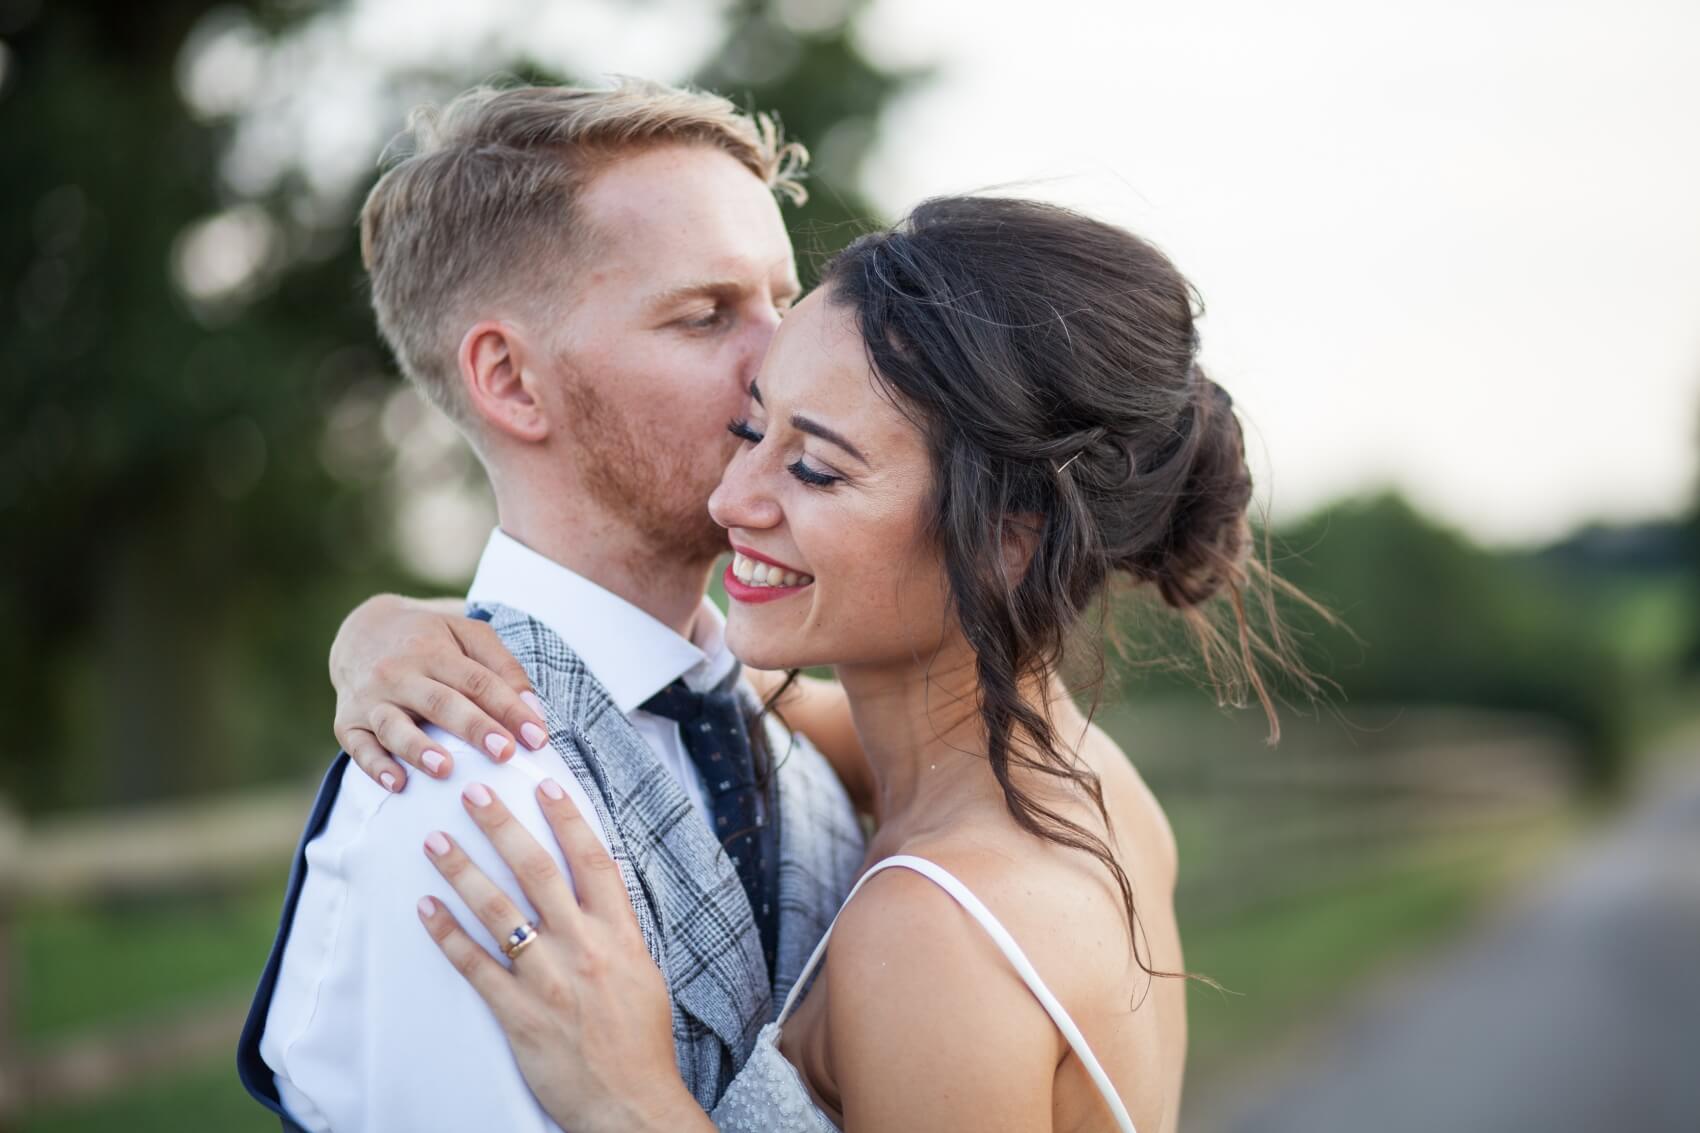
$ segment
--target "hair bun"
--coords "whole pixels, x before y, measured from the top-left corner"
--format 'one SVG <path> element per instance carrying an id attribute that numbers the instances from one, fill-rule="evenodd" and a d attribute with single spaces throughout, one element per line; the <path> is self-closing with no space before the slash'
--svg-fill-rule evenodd
<path id="1" fill-rule="evenodd" d="M 1245 456 L 1243 432 L 1227 391 L 1194 366 L 1194 395 L 1188 410 L 1187 435 L 1178 456 L 1169 522 L 1161 537 L 1132 552 L 1115 565 L 1139 581 L 1151 583 L 1170 607 L 1185 609 L 1201 605 L 1229 583 L 1243 583 L 1251 541 L 1248 513 L 1253 487 Z"/>

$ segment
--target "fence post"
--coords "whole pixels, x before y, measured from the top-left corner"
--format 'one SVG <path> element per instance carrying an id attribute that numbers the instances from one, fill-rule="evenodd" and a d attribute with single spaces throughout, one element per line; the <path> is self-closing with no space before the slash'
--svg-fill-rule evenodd
<path id="1" fill-rule="evenodd" d="M 9 1133 L 20 1126 L 24 1099 L 21 1051 L 15 1032 L 17 1010 L 13 990 L 23 956 L 15 954 L 16 903 L 21 891 L 23 828 L 4 798 L 0 796 L 0 1133 Z"/>

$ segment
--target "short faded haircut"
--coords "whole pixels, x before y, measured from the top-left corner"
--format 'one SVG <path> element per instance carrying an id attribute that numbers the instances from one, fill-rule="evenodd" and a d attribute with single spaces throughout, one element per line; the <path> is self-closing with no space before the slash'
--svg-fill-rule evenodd
<path id="1" fill-rule="evenodd" d="M 740 112 L 729 100 L 712 94 L 624 77 L 607 87 L 480 87 L 461 94 L 442 108 L 422 107 L 411 113 L 407 128 L 385 154 L 396 159 L 373 187 L 360 214 L 361 245 L 379 328 L 402 369 L 430 400 L 465 429 L 473 423 L 458 377 L 459 337 L 481 303 L 524 298 L 515 289 L 540 290 L 584 246 L 590 234 L 576 212 L 576 197 L 595 173 L 617 158 L 655 145 L 690 144 L 718 147 L 739 161 L 777 194 L 799 204 L 807 199 L 801 178 L 809 154 L 799 143 L 785 141 L 775 120 L 767 114 Z"/>

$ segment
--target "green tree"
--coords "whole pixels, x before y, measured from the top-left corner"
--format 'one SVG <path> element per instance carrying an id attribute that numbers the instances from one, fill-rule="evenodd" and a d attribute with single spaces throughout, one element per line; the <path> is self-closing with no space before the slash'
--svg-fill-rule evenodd
<path id="1" fill-rule="evenodd" d="M 878 221 L 874 210 L 856 189 L 862 163 L 875 138 L 880 112 L 894 93 L 926 77 L 922 70 L 898 74 L 879 69 L 859 51 L 852 35 L 855 17 L 865 5 L 865 0 L 846 5 L 836 19 L 816 18 L 801 27 L 791 9 L 808 10 L 808 5 L 774 3 L 770 0 L 738 0 L 731 10 L 725 46 L 691 80 L 701 86 L 728 94 L 745 106 L 776 111 L 788 135 L 810 146 L 813 157 L 809 201 L 792 215 L 791 229 L 805 286 L 810 286 L 823 259 Z M 836 5 L 824 1 L 813 8 L 830 14 Z"/>
<path id="2" fill-rule="evenodd" d="M 93 804 L 209 789 L 322 764 L 330 738 L 322 654 L 341 612 L 364 593 L 409 582 L 390 544 L 383 444 L 371 408 L 395 379 L 370 323 L 352 231 L 352 203 L 329 216 L 306 207 L 305 177 L 288 177 L 259 199 L 242 199 L 219 175 L 237 122 L 195 115 L 178 87 L 186 43 L 210 22 L 242 14 L 274 44 L 328 11 L 281 0 L 244 6 L 185 0 L 136 5 L 110 2 L 0 8 L 0 124 L 8 174 L 0 180 L 0 293 L 4 298 L 0 343 L 0 520 L 8 534 L 0 608 L 0 683 L 16 757 L 5 761 L 0 788 L 32 808 Z M 781 4 L 738 3 L 701 78 L 753 106 L 775 109 L 802 140 L 830 139 L 828 169 L 816 170 L 811 206 L 797 217 L 800 248 L 841 244 L 867 210 L 852 186 L 880 109 L 899 84 L 858 54 L 846 27 L 856 7 L 805 27 L 780 17 Z M 528 59 L 483 58 L 453 73 L 427 65 L 391 85 L 446 93 L 503 70 L 556 79 Z M 329 460 L 327 446 L 356 456 Z M 232 247 L 249 258 L 232 269 Z"/>
<path id="3" fill-rule="evenodd" d="M 1594 787 L 1614 786 L 1624 768 L 1632 705 L 1621 656 L 1589 617 L 1578 616 L 1570 590 L 1526 557 L 1491 553 L 1418 514 L 1402 498 L 1388 494 L 1335 505 L 1283 530 L 1279 543 L 1291 552 L 1275 565 L 1283 575 L 1339 614 L 1358 640 L 1324 628 L 1310 641 L 1310 662 L 1338 684 L 1348 701 L 1459 704 L 1537 712 L 1569 723 L 1580 741 L 1582 779 Z"/>
<path id="4" fill-rule="evenodd" d="M 172 279 L 188 227 L 224 209 L 215 172 L 224 132 L 188 116 L 173 77 L 178 51 L 210 4 L 180 1 L 155 5 L 48 5 L 7 37 L 11 62 L 0 110 L 9 173 L 0 184 L 7 233 L 0 259 L 8 325 L 0 343 L 5 373 L 0 518 L 9 532 L 0 677 L 22 758 L 8 761 L 6 788 L 34 806 L 141 797 L 253 773 L 263 731 L 240 726 L 253 707 L 278 708 L 294 696 L 321 715 L 325 702 L 317 663 L 300 630 L 323 635 L 331 608 L 385 575 L 339 571 L 331 541 L 364 538 L 359 522 L 334 529 L 335 516 L 359 505 L 359 492 L 328 477 L 317 458 L 324 407 L 339 395 L 339 376 L 322 368 L 338 349 L 373 347 L 348 255 L 295 264 L 242 311 L 197 311 Z"/>

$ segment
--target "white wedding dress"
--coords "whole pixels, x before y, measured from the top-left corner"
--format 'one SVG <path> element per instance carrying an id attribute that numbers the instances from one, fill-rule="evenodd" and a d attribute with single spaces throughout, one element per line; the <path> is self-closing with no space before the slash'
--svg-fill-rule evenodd
<path id="1" fill-rule="evenodd" d="M 837 1126 L 815 1106 L 798 1070 L 779 1052 L 780 1030 L 824 955 L 832 930 L 830 926 L 804 968 L 775 1021 L 764 1027 L 746 1064 L 729 1087 L 711 1116 L 721 1133 L 839 1133 Z M 870 878 L 887 868 L 900 867 L 922 874 L 944 889 L 986 930 L 1057 1026 L 1101 1092 L 1122 1133 L 1135 1133 L 1135 1128 L 1117 1092 L 1076 1025 L 1002 924 L 958 879 L 933 862 L 906 854 L 880 860 L 860 878 L 846 900 L 845 905 Z"/>

